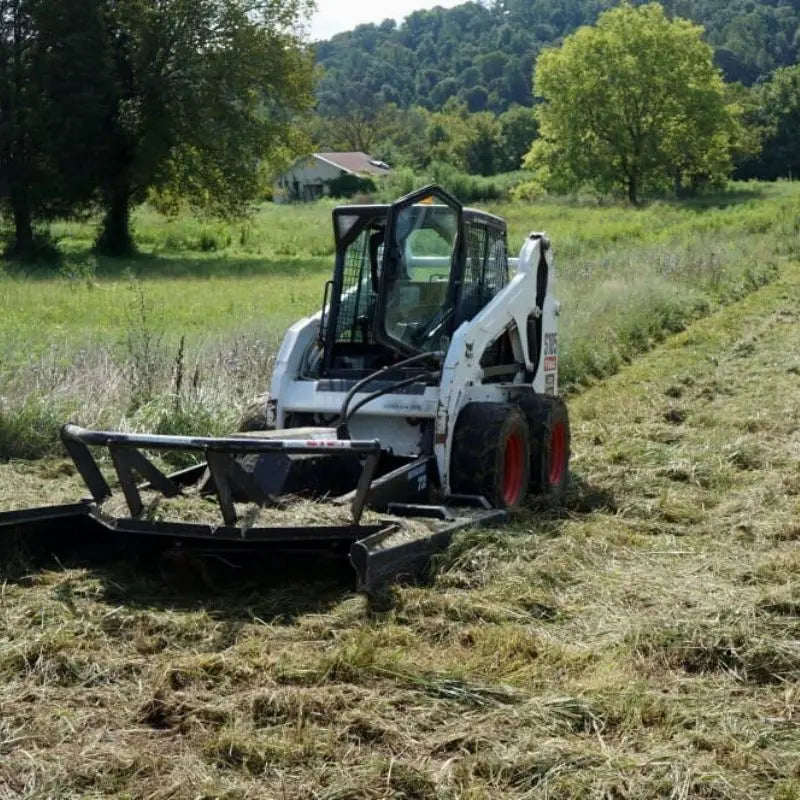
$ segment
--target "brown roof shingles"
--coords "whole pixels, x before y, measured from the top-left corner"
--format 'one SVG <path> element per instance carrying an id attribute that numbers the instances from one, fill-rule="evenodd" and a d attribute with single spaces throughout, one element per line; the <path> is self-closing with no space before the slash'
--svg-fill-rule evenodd
<path id="1" fill-rule="evenodd" d="M 388 165 L 379 166 L 384 162 L 377 161 L 367 154 L 362 152 L 320 152 L 313 155 L 331 163 L 349 172 L 359 174 L 385 175 L 390 171 Z"/>

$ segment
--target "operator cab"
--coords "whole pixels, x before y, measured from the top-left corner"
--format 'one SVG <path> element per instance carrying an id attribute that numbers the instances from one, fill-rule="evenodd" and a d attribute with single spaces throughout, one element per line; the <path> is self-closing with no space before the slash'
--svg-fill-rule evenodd
<path id="1" fill-rule="evenodd" d="M 485 212 L 463 208 L 456 199 L 435 185 L 410 194 L 391 205 L 361 205 L 336 207 L 333 212 L 336 258 L 333 279 L 327 283 L 317 356 L 308 376 L 354 380 L 405 358 L 427 352 L 446 351 L 455 328 L 479 312 L 508 281 L 505 221 Z"/>

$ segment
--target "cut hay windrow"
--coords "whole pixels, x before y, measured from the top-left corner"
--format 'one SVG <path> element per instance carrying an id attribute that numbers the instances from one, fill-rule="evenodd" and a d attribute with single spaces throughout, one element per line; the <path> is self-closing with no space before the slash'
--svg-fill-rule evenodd
<path id="1" fill-rule="evenodd" d="M 262 507 L 252 503 L 235 503 L 238 526 L 244 529 L 277 527 L 294 528 L 313 526 L 343 526 L 352 524 L 353 520 L 349 504 L 310 498 L 297 495 L 287 495 L 279 497 L 274 504 Z M 218 502 L 214 496 L 204 494 L 194 489 L 187 489 L 177 496 L 169 498 L 150 490 L 141 491 L 144 510 L 138 518 L 150 522 L 181 522 L 205 524 L 213 526 L 223 525 Z M 359 522 L 363 525 L 394 523 L 398 528 L 381 545 L 397 544 L 430 534 L 433 529 L 425 520 L 398 517 L 365 509 Z M 102 512 L 117 519 L 131 516 L 122 494 L 115 494 L 102 504 Z"/>

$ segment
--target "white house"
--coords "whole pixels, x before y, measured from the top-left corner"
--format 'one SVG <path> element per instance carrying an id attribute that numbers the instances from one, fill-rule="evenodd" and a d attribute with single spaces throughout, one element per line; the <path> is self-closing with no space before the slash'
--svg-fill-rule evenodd
<path id="1" fill-rule="evenodd" d="M 367 154 L 362 152 L 329 152 L 325 153 L 314 153 L 296 160 L 291 167 L 275 181 L 275 202 L 309 201 L 329 195 L 332 182 L 349 175 L 364 178 L 379 178 L 389 174 L 390 168 L 386 163 L 372 158 Z"/>

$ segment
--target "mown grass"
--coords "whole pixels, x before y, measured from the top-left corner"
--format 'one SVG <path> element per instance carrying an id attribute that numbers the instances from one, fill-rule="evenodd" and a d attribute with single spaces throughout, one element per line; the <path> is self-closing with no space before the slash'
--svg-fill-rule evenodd
<path id="1" fill-rule="evenodd" d="M 530 507 L 503 530 L 466 532 L 440 560 L 429 586 L 396 586 L 379 604 L 353 594 L 349 580 L 326 568 L 313 575 L 281 565 L 260 565 L 252 577 L 179 559 L 154 565 L 145 555 L 99 565 L 47 559 L 43 568 L 13 544 L 0 562 L 0 791 L 12 796 L 192 798 L 424 798 L 432 800 L 613 798 L 619 800 L 674 798 L 789 800 L 800 797 L 800 412 L 796 399 L 800 359 L 800 263 L 786 264 L 777 280 L 674 336 L 612 377 L 571 397 L 573 456 L 571 487 L 563 505 Z M 75 476 L 55 474 L 63 462 L 0 466 L 0 508 L 66 493 Z"/>
<path id="2" fill-rule="evenodd" d="M 69 419 L 100 427 L 190 429 L 197 433 L 229 430 L 244 402 L 267 388 L 272 357 L 287 325 L 318 308 L 332 264 L 331 201 L 306 206 L 264 206 L 247 222 L 225 223 L 186 217 L 168 220 L 144 206 L 133 219 L 141 254 L 129 260 L 98 259 L 88 251 L 95 234 L 93 222 L 53 224 L 52 233 L 64 255 L 59 266 L 23 269 L 6 262 L 0 271 L 0 457 L 29 457 L 56 451 L 55 421 Z M 787 184 L 741 186 L 722 196 L 683 203 L 657 203 L 643 209 L 549 200 L 527 207 L 518 204 L 489 207 L 508 218 L 510 249 L 515 253 L 529 229 L 547 230 L 553 240 L 558 266 L 558 295 L 563 302 L 560 375 L 563 385 L 570 389 L 615 372 L 619 366 L 694 319 L 774 278 L 787 257 L 797 252 L 800 235 L 800 186 Z"/>

